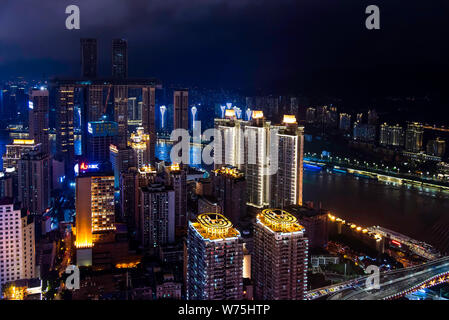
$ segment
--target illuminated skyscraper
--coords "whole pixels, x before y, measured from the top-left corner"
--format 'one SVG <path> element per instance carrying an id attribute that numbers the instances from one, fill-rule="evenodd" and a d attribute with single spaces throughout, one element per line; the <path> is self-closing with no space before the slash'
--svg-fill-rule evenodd
<path id="1" fill-rule="evenodd" d="M 141 244 L 146 248 L 153 248 L 165 245 L 174 242 L 175 238 L 175 193 L 172 189 L 167 187 L 162 184 L 152 184 L 140 188 L 140 230 Z"/>
<path id="2" fill-rule="evenodd" d="M 222 210 L 221 213 L 229 219 L 236 226 L 240 221 L 240 219 L 244 217 L 246 213 L 246 182 L 243 171 L 242 172 L 236 168 L 227 166 L 213 171 L 212 176 L 213 181 L 214 195 L 217 200 L 219 206 Z"/>
<path id="3" fill-rule="evenodd" d="M 119 78 L 124 79 L 128 77 L 128 48 L 127 41 L 123 39 L 114 39 L 112 42 L 112 76 Z"/>
<path id="4" fill-rule="evenodd" d="M 77 265 L 90 265 L 92 262 L 92 254 L 91 247 L 97 243 L 106 242 L 113 239 L 115 228 L 114 193 L 114 176 L 106 173 L 100 173 L 97 165 L 93 164 L 81 163 L 79 166 L 80 175 L 76 178 L 76 240 L 75 245 L 77 249 Z"/>
<path id="5" fill-rule="evenodd" d="M 272 158 L 277 157 L 277 169 L 274 174 L 270 176 L 270 188 L 271 198 L 270 202 L 272 207 L 283 208 L 289 205 L 294 204 L 302 205 L 303 173 L 303 160 L 304 138 L 304 128 L 298 126 L 294 115 L 284 115 L 283 126 L 272 126 L 271 130 L 275 130 L 278 141 L 278 148 L 275 153 L 270 155 Z"/>
<path id="6" fill-rule="evenodd" d="M 340 113 L 339 128 L 340 130 L 345 131 L 350 131 L 351 127 L 351 115 L 350 115 L 346 113 Z"/>
<path id="7" fill-rule="evenodd" d="M 187 300 L 240 300 L 243 296 L 243 245 L 239 231 L 234 228 L 232 224 L 227 218 L 220 214 L 212 213 L 206 213 L 198 216 L 195 222 L 189 222 L 187 245 Z"/>
<path id="8" fill-rule="evenodd" d="M 254 251 L 251 259 L 252 275 L 254 286 L 255 299 L 264 300 L 303 300 L 307 289 L 308 245 L 308 241 L 304 235 L 305 229 L 298 222 L 296 217 L 286 211 L 278 209 L 265 209 L 257 216 L 254 228 Z"/>
<path id="9" fill-rule="evenodd" d="M 130 144 L 135 153 L 135 159 L 137 167 L 138 168 L 142 167 L 146 165 L 150 164 L 150 136 L 144 132 L 144 127 L 138 127 L 135 133 L 131 133 Z"/>
<path id="10" fill-rule="evenodd" d="M 57 112 L 56 127 L 56 140 L 57 154 L 64 160 L 66 173 L 71 172 L 73 168 L 74 150 L 74 97 L 75 87 L 72 85 L 60 85 L 58 89 L 57 105 L 56 114 Z"/>
<path id="11" fill-rule="evenodd" d="M 173 116 L 174 122 L 173 129 L 177 129 L 181 128 L 187 130 L 189 129 L 188 120 L 188 102 L 189 104 L 188 95 L 188 90 L 175 90 L 174 93 L 174 118 Z"/>
<path id="12" fill-rule="evenodd" d="M 14 171 L 18 171 L 18 162 L 22 157 L 24 155 L 31 152 L 36 152 L 40 151 L 41 144 L 35 144 L 35 141 L 32 139 L 14 139 L 12 144 L 6 145 L 6 153 L 2 156 L 3 162 L 3 172 L 8 168 L 14 168 Z"/>
<path id="13" fill-rule="evenodd" d="M 142 125 L 145 133 L 149 134 L 149 159 L 150 163 L 154 164 L 155 158 L 156 135 L 155 112 L 155 93 L 156 87 L 142 87 Z"/>
<path id="14" fill-rule="evenodd" d="M 424 132 L 422 124 L 418 123 L 414 122 L 416 123 L 409 123 L 407 126 L 405 140 L 405 149 L 408 151 L 412 152 L 417 153 L 421 151 L 423 147 L 423 136 Z"/>
<path id="15" fill-rule="evenodd" d="M 38 153 L 26 153 L 18 162 L 18 189 L 19 193 L 18 198 L 21 202 L 22 207 L 28 209 L 31 213 L 42 214 L 50 207 L 51 183 L 51 175 L 52 169 L 51 164 L 52 162 L 49 153 L 36 152 Z"/>
<path id="16" fill-rule="evenodd" d="M 403 146 L 404 142 L 404 135 L 402 127 L 398 125 L 392 126 L 388 125 L 385 123 L 381 125 L 380 130 L 380 134 L 379 143 L 384 146 L 391 146 L 396 147 Z"/>
<path id="17" fill-rule="evenodd" d="M 41 143 L 41 151 L 45 153 L 50 153 L 49 136 L 49 94 L 48 90 L 44 89 L 30 89 L 29 114 L 29 138 L 34 139 L 35 143 Z"/>
<path id="18" fill-rule="evenodd" d="M 116 141 L 117 146 L 119 149 L 126 148 L 127 144 L 128 132 L 128 85 L 115 85 L 114 88 L 114 120 L 118 125 L 118 133 Z"/>
<path id="19" fill-rule="evenodd" d="M 31 279 L 36 277 L 35 248 L 35 240 L 34 223 L 29 216 L 22 214 L 21 210 L 15 205 L 12 198 L 1 198 L 0 204 L 0 286 L 7 282 L 23 279 Z"/>
<path id="20" fill-rule="evenodd" d="M 87 150 L 86 156 L 89 161 L 98 162 L 103 162 L 109 160 L 110 156 L 110 145 L 114 143 L 114 139 L 118 132 L 118 127 L 117 123 L 110 121 L 93 121 L 88 123 Z"/>
<path id="21" fill-rule="evenodd" d="M 186 169 L 178 164 L 173 164 L 173 165 L 166 167 L 166 185 L 170 186 L 174 189 L 175 195 L 175 226 L 178 231 L 186 231 L 187 225 L 187 176 Z"/>
<path id="22" fill-rule="evenodd" d="M 87 78 L 96 78 L 97 76 L 98 65 L 97 56 L 98 52 L 97 47 L 97 39 L 81 39 L 81 67 L 82 77 Z"/>
<path id="23" fill-rule="evenodd" d="M 312 107 L 308 107 L 306 111 L 306 122 L 309 123 L 314 123 L 316 119 L 316 109 Z"/>
<path id="24" fill-rule="evenodd" d="M 444 157 L 445 153 L 445 147 L 446 143 L 445 140 L 442 139 L 438 137 L 434 140 L 429 140 L 426 147 L 427 154 L 439 157 Z"/>

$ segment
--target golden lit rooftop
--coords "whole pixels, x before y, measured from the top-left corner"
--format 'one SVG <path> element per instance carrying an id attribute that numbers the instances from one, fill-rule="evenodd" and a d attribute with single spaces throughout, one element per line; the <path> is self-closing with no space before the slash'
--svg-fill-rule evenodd
<path id="1" fill-rule="evenodd" d="M 264 117 L 263 111 L 254 110 L 252 114 L 252 118 L 255 119 L 259 119 Z"/>
<path id="2" fill-rule="evenodd" d="M 305 231 L 304 227 L 299 224 L 297 218 L 288 212 L 284 210 L 278 209 L 266 209 L 257 215 L 257 220 L 263 224 L 266 227 L 275 232 L 292 232 Z"/>
<path id="3" fill-rule="evenodd" d="M 35 139 L 14 139 L 13 142 L 14 145 L 33 145 L 35 141 L 33 140 Z"/>
<path id="4" fill-rule="evenodd" d="M 213 240 L 217 240 L 235 237 L 239 236 L 240 234 L 233 226 L 230 220 L 224 216 L 220 214 L 216 213 L 206 213 L 200 214 L 197 218 L 197 222 L 192 223 L 193 226 L 197 231 L 204 239 Z"/>
<path id="5" fill-rule="evenodd" d="M 238 169 L 234 167 L 222 167 L 219 169 L 213 171 L 216 173 L 222 175 L 227 175 L 236 178 L 240 178 L 244 176 L 244 173 Z"/>
<path id="6" fill-rule="evenodd" d="M 156 173 L 155 167 L 154 169 L 151 165 L 146 165 L 144 166 L 143 166 L 138 169 L 139 173 Z"/>
<path id="7" fill-rule="evenodd" d="M 227 109 L 225 112 L 225 117 L 228 118 L 233 118 L 237 115 L 235 115 L 235 110 L 231 109 Z"/>
<path id="8" fill-rule="evenodd" d="M 293 115 L 284 115 L 283 119 L 283 123 L 288 124 L 296 124 L 297 122 L 296 117 Z"/>

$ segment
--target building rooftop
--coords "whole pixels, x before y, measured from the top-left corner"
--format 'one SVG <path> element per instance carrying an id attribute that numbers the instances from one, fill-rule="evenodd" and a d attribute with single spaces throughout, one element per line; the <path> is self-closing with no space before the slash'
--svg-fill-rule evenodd
<path id="1" fill-rule="evenodd" d="M 201 214 L 197 217 L 197 222 L 191 222 L 191 223 L 195 230 L 199 233 L 201 237 L 207 240 L 214 241 L 224 240 L 232 238 L 240 237 L 240 232 L 234 228 L 230 220 L 224 216 L 220 214 L 216 213 L 205 213 Z"/>
<path id="2" fill-rule="evenodd" d="M 297 232 L 304 232 L 305 228 L 298 223 L 298 219 L 293 215 L 285 210 L 277 209 L 266 209 L 257 215 L 257 222 L 262 224 L 265 227 L 274 232 L 292 233 Z"/>

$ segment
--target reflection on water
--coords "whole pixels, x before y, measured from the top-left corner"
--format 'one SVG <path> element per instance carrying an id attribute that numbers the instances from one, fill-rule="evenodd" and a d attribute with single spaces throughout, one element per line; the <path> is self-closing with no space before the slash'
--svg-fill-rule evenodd
<path id="1" fill-rule="evenodd" d="M 337 216 L 363 226 L 379 225 L 402 233 L 417 239 L 435 243 L 436 239 L 432 230 L 439 226 L 449 226 L 449 193 L 434 189 L 410 187 L 384 183 L 374 180 L 356 177 L 352 175 L 323 172 L 304 171 L 304 201 L 314 201 L 317 206 L 321 203 L 322 207 L 331 211 Z"/>

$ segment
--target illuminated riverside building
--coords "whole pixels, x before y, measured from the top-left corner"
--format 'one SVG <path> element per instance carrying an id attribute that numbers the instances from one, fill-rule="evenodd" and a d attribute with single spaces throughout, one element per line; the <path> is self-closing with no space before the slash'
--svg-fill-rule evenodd
<path id="1" fill-rule="evenodd" d="M 87 160 L 95 162 L 103 162 L 109 160 L 110 156 L 110 146 L 114 141 L 114 139 L 118 132 L 118 127 L 117 123 L 110 121 L 93 121 L 88 123 L 87 150 Z"/>
<path id="2" fill-rule="evenodd" d="M 404 134 L 403 129 L 401 126 L 397 125 L 391 126 L 386 123 L 385 123 L 381 125 L 380 130 L 380 136 L 379 141 L 380 145 L 387 146 L 398 147 L 403 146 L 404 142 Z"/>
<path id="3" fill-rule="evenodd" d="M 345 131 L 349 131 L 351 128 L 351 115 L 350 115 L 346 113 L 340 113 L 339 128 L 340 130 Z"/>
<path id="4" fill-rule="evenodd" d="M 278 141 L 278 150 L 277 155 L 271 154 L 272 157 L 277 156 L 277 169 L 274 174 L 270 176 L 271 199 L 270 202 L 272 207 L 278 208 L 282 208 L 293 204 L 302 205 L 303 183 L 303 166 L 304 132 L 304 128 L 298 126 L 295 115 L 284 115 L 283 126 L 272 126 L 271 130 L 275 130 Z"/>
<path id="5" fill-rule="evenodd" d="M 49 153 L 35 152 L 37 153 L 26 153 L 18 162 L 18 198 L 21 203 L 22 207 L 28 209 L 31 213 L 42 214 L 50 207 L 51 189 L 51 183 L 52 162 Z"/>
<path id="6" fill-rule="evenodd" d="M 195 222 L 189 221 L 187 244 L 187 300 L 239 300 L 243 298 L 243 244 L 241 240 L 240 232 L 234 228 L 230 220 L 220 214 L 212 213 L 205 213 L 198 216 Z"/>
<path id="7" fill-rule="evenodd" d="M 429 140 L 426 147 L 427 154 L 432 155 L 432 156 L 443 157 L 445 154 L 445 150 L 446 144 L 445 140 L 444 140 L 440 138 L 436 138 L 435 140 Z"/>
<path id="8" fill-rule="evenodd" d="M 29 114 L 29 138 L 34 140 L 36 144 L 41 144 L 41 151 L 45 153 L 50 153 L 49 136 L 49 94 L 48 90 L 44 89 L 30 89 Z"/>
<path id="9" fill-rule="evenodd" d="M 18 162 L 22 157 L 24 155 L 31 152 L 36 152 L 40 151 L 41 144 L 36 144 L 33 139 L 14 139 L 12 144 L 6 145 L 6 153 L 2 156 L 3 162 L 3 172 L 8 168 L 13 168 L 18 172 Z"/>
<path id="10" fill-rule="evenodd" d="M 149 134 L 144 133 L 144 127 L 138 127 L 136 132 L 131 134 L 131 136 L 129 144 L 135 153 L 135 161 L 138 168 L 142 167 L 150 163 L 150 138 Z"/>
<path id="11" fill-rule="evenodd" d="M 120 174 L 127 171 L 131 167 L 135 167 L 136 165 L 135 153 L 133 149 L 129 147 L 119 149 L 116 145 L 109 145 L 110 157 L 110 161 L 112 165 L 113 170 L 115 179 L 115 188 L 119 190 L 120 184 Z"/>
<path id="12" fill-rule="evenodd" d="M 409 123 L 407 126 L 405 137 L 405 147 L 406 151 L 417 153 L 421 151 L 423 147 L 423 133 L 424 135 L 423 125 L 419 123 L 413 122 L 415 123 Z"/>
<path id="13" fill-rule="evenodd" d="M 34 223 L 29 215 L 23 215 L 21 211 L 14 203 L 12 198 L 1 198 L 0 201 L 0 289 L 3 284 L 7 282 L 23 279 L 31 279 L 36 277 L 35 248 L 35 232 Z"/>
<path id="14" fill-rule="evenodd" d="M 140 188 L 140 231 L 141 243 L 144 248 L 153 248 L 173 243 L 175 239 L 175 191 L 169 187 L 162 184 L 152 184 Z"/>
<path id="15" fill-rule="evenodd" d="M 308 245 L 308 239 L 304 236 L 305 231 L 304 227 L 299 224 L 297 218 L 286 211 L 279 209 L 266 209 L 257 215 L 254 227 L 254 251 L 251 259 L 252 277 L 254 284 L 255 299 L 264 300 L 303 300 L 307 289 Z"/>
<path id="16" fill-rule="evenodd" d="M 174 93 L 174 118 L 173 116 L 174 122 L 173 129 L 183 129 L 188 130 L 189 126 L 188 117 L 188 94 L 189 94 L 188 90 L 175 90 Z"/>
<path id="17" fill-rule="evenodd" d="M 221 208 L 221 213 L 229 219 L 235 225 L 239 224 L 240 219 L 244 217 L 246 213 L 246 180 L 243 172 L 234 167 L 223 167 L 213 171 L 212 176 L 214 192 L 214 195 L 217 200 L 219 208 Z"/>
<path id="18" fill-rule="evenodd" d="M 77 265 L 83 266 L 92 264 L 92 248 L 96 243 L 107 242 L 113 238 L 115 231 L 114 189 L 114 178 L 111 174 L 96 172 L 96 168 L 88 169 L 86 163 L 81 163 L 80 168 L 80 174 L 76 179 L 76 238 L 75 245 L 77 249 Z"/>

